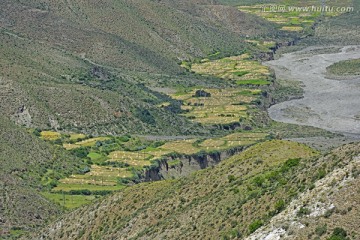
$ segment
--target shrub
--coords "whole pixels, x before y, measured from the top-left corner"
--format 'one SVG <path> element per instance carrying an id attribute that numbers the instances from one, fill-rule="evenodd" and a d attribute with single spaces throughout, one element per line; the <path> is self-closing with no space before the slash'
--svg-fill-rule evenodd
<path id="1" fill-rule="evenodd" d="M 253 181 L 254 185 L 258 186 L 256 187 L 261 187 L 265 181 L 265 178 L 262 176 L 258 176 L 254 178 Z"/>
<path id="2" fill-rule="evenodd" d="M 327 231 L 327 226 L 325 223 L 325 225 L 317 227 L 315 230 L 315 233 L 319 236 L 320 236 L 324 235 Z"/>
<path id="3" fill-rule="evenodd" d="M 300 162 L 300 159 L 296 158 L 298 159 L 289 159 L 285 162 L 281 168 L 281 171 L 284 172 L 285 172 L 296 166 L 298 166 Z"/>
<path id="4" fill-rule="evenodd" d="M 139 118 L 141 121 L 150 125 L 154 125 L 156 122 L 154 117 L 149 110 L 145 109 L 138 109 L 135 114 L 135 116 Z"/>
<path id="5" fill-rule="evenodd" d="M 328 240 L 346 240 L 349 238 L 346 238 L 347 234 L 345 230 L 342 228 L 341 228 L 338 227 L 333 230 L 333 233 Z"/>
<path id="6" fill-rule="evenodd" d="M 299 217 L 310 214 L 311 213 L 310 209 L 303 207 L 301 207 L 297 213 L 298 218 Z"/>
<path id="7" fill-rule="evenodd" d="M 335 209 L 333 207 L 332 209 L 328 209 L 325 213 L 324 216 L 325 218 L 329 218 L 333 213 Z"/>
<path id="8" fill-rule="evenodd" d="M 228 179 L 229 183 L 230 183 L 236 180 L 235 176 L 233 175 L 228 175 Z"/>
<path id="9" fill-rule="evenodd" d="M 41 135 L 41 130 L 37 128 L 33 131 L 33 133 L 34 135 L 40 137 Z"/>
<path id="10" fill-rule="evenodd" d="M 90 168 L 87 166 L 83 167 L 85 168 L 79 170 L 79 174 L 85 174 L 89 172 L 90 172 Z"/>
<path id="11" fill-rule="evenodd" d="M 280 200 L 276 202 L 275 205 L 275 211 L 278 213 L 282 211 L 283 209 L 284 211 L 285 206 L 285 202 L 284 200 Z"/>
<path id="12" fill-rule="evenodd" d="M 249 229 L 250 233 L 253 233 L 254 232 L 263 225 L 263 222 L 260 220 L 256 220 L 249 225 Z"/>
<path id="13" fill-rule="evenodd" d="M 86 158 L 89 153 L 89 150 L 87 148 L 81 147 L 79 148 L 77 148 L 70 151 L 77 157 L 82 158 Z"/>
<path id="14" fill-rule="evenodd" d="M 128 142 L 130 140 L 131 136 L 127 135 L 123 135 L 125 136 L 120 136 L 119 139 L 121 142 Z"/>
<path id="15" fill-rule="evenodd" d="M 317 178 L 320 179 L 324 178 L 326 176 L 326 172 L 325 169 L 320 169 L 317 174 Z"/>

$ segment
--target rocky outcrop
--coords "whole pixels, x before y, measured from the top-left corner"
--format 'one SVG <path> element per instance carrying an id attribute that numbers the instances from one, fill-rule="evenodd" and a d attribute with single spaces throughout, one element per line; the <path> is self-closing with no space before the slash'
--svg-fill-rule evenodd
<path id="1" fill-rule="evenodd" d="M 226 150 L 207 153 L 203 152 L 191 155 L 174 155 L 170 156 L 157 160 L 157 164 L 152 166 L 145 170 L 144 177 L 143 181 L 159 181 L 157 180 L 176 178 L 186 176 L 196 171 L 217 165 L 219 163 L 223 160 L 228 158 L 242 151 L 248 147 L 246 145 Z"/>

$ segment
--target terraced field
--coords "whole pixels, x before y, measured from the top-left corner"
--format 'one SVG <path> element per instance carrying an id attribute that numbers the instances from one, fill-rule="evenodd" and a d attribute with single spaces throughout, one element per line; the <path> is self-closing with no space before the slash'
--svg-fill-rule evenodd
<path id="1" fill-rule="evenodd" d="M 78 174 L 76 175 L 72 175 L 68 178 L 60 180 L 60 183 L 67 184 L 85 184 L 94 185 L 109 186 L 113 186 L 117 185 L 117 178 L 124 178 L 131 177 L 132 173 L 125 168 L 106 167 L 104 166 L 92 165 L 91 170 L 87 173 L 82 175 Z M 65 190 L 60 187 L 55 187 L 57 188 L 52 189 L 56 191 L 59 190 Z"/>
<path id="2" fill-rule="evenodd" d="M 222 137 L 183 139 L 158 142 L 145 140 L 138 137 L 126 136 L 117 137 L 109 136 L 90 137 L 82 134 L 40 133 L 40 135 L 55 136 L 63 147 L 88 163 L 88 167 L 81 172 L 59 180 L 46 196 L 69 208 L 74 207 L 69 203 L 61 203 L 59 193 L 67 195 L 77 195 L 76 199 L 83 197 L 80 202 L 84 204 L 90 201 L 88 195 L 96 196 L 100 193 L 104 194 L 121 189 L 139 181 L 139 176 L 144 173 L 145 168 L 156 164 L 156 160 L 172 155 L 193 155 L 199 153 L 206 153 L 217 152 L 242 146 L 248 146 L 265 140 L 269 135 L 267 131 L 249 131 L 239 130 Z M 205 88 L 196 87 L 183 89 L 169 96 L 182 102 L 183 115 L 196 122 L 206 125 L 221 125 L 248 122 L 252 120 L 252 110 L 255 109 L 263 91 L 262 85 L 267 85 L 271 83 L 272 77 L 268 67 L 263 66 L 257 61 L 251 59 L 250 55 L 244 54 L 239 56 L 228 57 L 217 60 L 204 60 L 200 63 L 188 64 L 189 69 L 199 74 L 214 76 L 229 82 L 233 85 L 225 89 Z M 259 44 L 269 48 L 274 45 L 270 42 L 255 42 L 252 44 Z M 177 165 L 181 161 L 176 158 L 168 161 L 169 166 Z M 157 107 L 167 107 L 168 103 L 163 103 Z M 55 137 L 46 138 L 50 140 Z"/>
<path id="3" fill-rule="evenodd" d="M 110 153 L 108 157 L 110 159 L 107 161 L 116 162 L 121 162 L 126 164 L 130 166 L 139 167 L 143 167 L 152 165 L 150 164 L 152 163 L 148 160 L 152 158 L 152 156 L 144 152 L 137 152 L 119 151 L 115 151 L 111 153 Z"/>
<path id="4" fill-rule="evenodd" d="M 321 11 L 321 6 L 319 5 L 319 1 L 306 1 L 304 4 L 300 1 L 285 1 L 277 4 L 273 3 L 252 5 L 250 6 L 240 6 L 237 8 L 241 11 L 253 14 L 262 17 L 271 22 L 278 24 L 281 30 L 287 31 L 302 32 L 307 29 L 311 28 L 315 22 L 320 16 L 331 17 L 340 15 L 343 12 L 337 11 Z M 350 1 L 331 1 L 332 6 L 327 7 L 346 6 L 352 6 Z"/>
<path id="5" fill-rule="evenodd" d="M 186 90 L 182 89 L 176 93 L 169 96 L 182 101 L 182 105 L 183 115 L 196 122 L 207 125 L 220 125 L 238 123 L 247 120 L 251 120 L 251 115 L 248 110 L 254 107 L 259 99 L 264 85 L 270 85 L 273 78 L 272 74 L 268 67 L 264 66 L 257 60 L 252 60 L 253 56 L 247 54 L 243 54 L 238 56 L 233 56 L 215 60 L 204 59 L 198 63 L 183 62 L 182 66 L 197 74 L 215 77 L 230 82 L 233 86 L 232 88 L 218 89 L 208 89 L 194 88 Z M 253 44 L 261 46 L 266 51 L 270 51 L 270 48 L 274 47 L 275 43 L 270 41 L 247 40 Z"/>
<path id="6" fill-rule="evenodd" d="M 242 55 L 223 58 L 218 60 L 214 60 L 212 61 L 205 59 L 199 63 L 195 63 L 191 64 L 190 70 L 198 74 L 205 75 L 215 76 L 221 79 L 229 80 L 238 84 L 243 85 L 263 85 L 270 84 L 270 71 L 266 66 L 262 66 L 260 62 L 251 59 L 251 56 L 248 54 L 242 54 Z M 246 80 L 246 83 L 241 82 Z"/>
<path id="7" fill-rule="evenodd" d="M 74 144 L 68 143 L 64 143 L 63 146 L 65 149 L 69 150 L 78 148 L 83 147 L 89 147 L 93 146 L 99 141 L 104 141 L 110 139 L 106 137 L 95 137 L 97 138 L 92 138 L 84 140 L 77 142 Z M 79 136 L 83 136 L 81 135 L 76 135 Z"/>
<path id="8" fill-rule="evenodd" d="M 55 185 L 53 178 L 54 172 L 49 172 L 43 182 L 47 185 L 52 184 L 51 192 L 44 192 L 44 196 L 53 201 L 67 208 L 74 208 L 88 203 L 104 194 L 120 190 L 138 180 L 138 174 L 143 172 L 145 168 L 154 164 L 157 159 L 163 158 L 171 154 L 193 155 L 202 152 L 220 151 L 240 146 L 246 146 L 264 140 L 268 134 L 259 132 L 238 132 L 222 137 L 206 139 L 193 138 L 195 139 L 174 140 L 165 142 L 158 142 L 143 140 L 137 137 L 126 136 L 116 137 L 107 136 L 97 137 L 90 137 L 80 134 L 65 134 L 54 132 L 45 132 L 40 134 L 40 138 L 62 145 L 63 147 L 77 156 L 82 156 L 85 162 L 89 163 L 88 167 L 83 169 L 81 173 L 69 175 L 69 177 L 57 180 Z M 238 101 L 251 101 L 260 92 L 257 90 L 249 90 L 238 93 L 240 91 L 226 92 L 223 95 Z M 175 159 L 168 162 L 169 166 L 178 164 L 179 160 Z M 43 138 L 43 136 L 56 136 L 59 142 L 54 142 L 54 137 Z M 209 91 L 216 96 L 220 92 L 213 90 Z M 213 103 L 217 102 L 216 99 L 212 99 Z"/>
<path id="9" fill-rule="evenodd" d="M 61 202 L 59 194 L 75 195 L 83 205 L 90 201 L 89 195 L 94 196 L 120 190 L 129 185 L 139 182 L 145 169 L 156 164 L 156 160 L 178 155 L 190 155 L 217 152 L 242 146 L 249 146 L 269 138 L 269 130 L 239 130 L 222 137 L 185 139 L 162 141 L 151 141 L 131 136 L 116 137 L 112 136 L 104 136 L 92 137 L 81 134 L 40 133 L 40 136 L 49 136 L 43 139 L 51 140 L 56 137 L 63 147 L 77 156 L 82 157 L 89 167 L 81 172 L 59 180 L 47 195 L 51 199 L 69 208 L 74 207 L 71 203 Z M 223 126 L 227 124 L 236 124 L 250 123 L 253 119 L 253 110 L 256 109 L 264 88 L 261 86 L 271 84 L 272 77 L 268 67 L 262 66 L 258 61 L 252 60 L 248 53 L 238 56 L 228 57 L 217 60 L 204 60 L 200 63 L 188 64 L 187 67 L 198 74 L 209 75 L 230 82 L 232 86 L 224 89 L 194 87 L 190 88 L 180 89 L 175 93 L 168 95 L 174 99 L 181 101 L 182 114 L 193 121 L 205 125 L 214 125 Z M 168 165 L 172 166 L 180 164 L 178 157 L 168 161 Z M 271 42 L 254 42 L 254 44 L 262 44 L 267 47 L 273 46 Z M 162 103 L 159 108 L 170 106 L 166 103 Z"/>
<path id="10" fill-rule="evenodd" d="M 216 124 L 227 124 L 237 122 L 239 122 L 241 118 L 247 118 L 247 111 L 250 104 L 259 97 L 261 90 L 255 89 L 228 88 L 228 89 L 201 89 L 190 90 L 184 93 L 178 93 L 171 96 L 174 98 L 183 101 L 182 109 L 187 113 L 183 114 L 190 119 L 196 122 L 213 125 Z M 197 96 L 196 91 L 201 91 L 210 94 L 206 97 Z"/>
<path id="11" fill-rule="evenodd" d="M 57 132 L 51 131 L 42 131 L 40 134 L 41 138 L 45 140 L 51 141 L 59 139 L 61 136 L 61 134 Z"/>
<path id="12" fill-rule="evenodd" d="M 71 195 L 48 193 L 43 193 L 43 196 L 50 200 L 59 204 L 63 206 L 68 209 L 73 209 L 81 206 L 87 204 L 91 203 L 91 202 L 99 197 L 100 196 L 94 195 L 89 196 L 77 195 Z"/>

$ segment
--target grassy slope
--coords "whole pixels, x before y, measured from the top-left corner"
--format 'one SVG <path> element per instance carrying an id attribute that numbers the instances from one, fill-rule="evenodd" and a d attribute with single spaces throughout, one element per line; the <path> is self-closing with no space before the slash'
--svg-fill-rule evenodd
<path id="1" fill-rule="evenodd" d="M 286 204 L 301 191 L 307 189 L 315 178 L 320 165 L 308 157 L 316 155 L 314 151 L 303 145 L 286 141 L 271 141 L 256 145 L 242 153 L 222 162 L 216 167 L 198 172 L 187 178 L 142 184 L 137 185 L 93 205 L 76 210 L 72 213 L 59 219 L 62 225 L 53 225 L 46 229 L 54 229 L 54 231 L 45 230 L 42 235 L 52 239 L 67 239 L 73 237 L 84 239 L 97 239 L 100 235 L 102 239 L 121 238 L 132 239 L 184 239 L 197 238 L 201 239 L 214 238 L 218 239 L 224 236 L 239 235 L 245 236 L 249 234 L 249 224 L 257 220 L 262 220 L 265 224 L 276 212 L 275 203 L 283 199 Z M 303 158 L 293 162 L 287 160 L 295 158 Z"/>
<path id="2" fill-rule="evenodd" d="M 262 239 L 272 232 L 274 237 L 274 233 L 278 232 L 282 232 L 281 239 L 292 239 L 294 235 L 299 239 L 359 239 L 360 235 L 357 227 L 360 223 L 359 214 L 359 198 L 360 190 L 359 186 L 360 180 L 360 166 L 359 143 L 342 146 L 337 150 L 330 153 L 319 159 L 317 164 L 322 164 L 324 170 L 328 167 L 335 168 L 335 171 L 327 171 L 317 172 L 322 174 L 323 178 L 315 183 L 311 189 L 303 193 L 295 200 L 282 212 L 271 220 L 271 223 L 260 229 L 249 239 Z M 342 228 L 347 234 L 347 238 L 343 237 L 336 238 L 331 236 L 336 228 Z"/>
<path id="3" fill-rule="evenodd" d="M 310 44 L 319 44 L 319 45 L 323 44 L 346 45 L 354 45 L 359 44 L 360 21 L 360 17 L 358 12 L 360 8 L 359 6 L 355 7 L 355 12 L 341 15 L 335 18 L 331 18 L 324 21 L 320 23 L 316 29 L 314 37 L 308 39 L 305 43 Z"/>
<path id="4" fill-rule="evenodd" d="M 51 218 L 56 216 L 62 211 L 59 207 L 50 202 L 40 195 L 38 191 L 41 187 L 42 177 L 51 169 L 56 171 L 59 178 L 84 167 L 82 161 L 70 156 L 63 150 L 54 147 L 30 135 L 23 130 L 17 127 L 7 119 L 0 117 L 0 204 L 1 208 L 0 215 L 1 220 L 0 229 L 6 231 L 10 229 L 32 230 L 37 227 L 41 226 Z"/>
<path id="5" fill-rule="evenodd" d="M 45 128 L 56 127 L 69 129 L 91 131 L 92 133 L 105 132 L 135 131 L 139 133 L 149 131 L 155 132 L 159 131 L 166 132 L 170 123 L 176 123 L 172 130 L 185 133 L 184 126 L 193 126 L 171 112 L 159 108 L 153 105 L 168 100 L 165 96 L 154 92 L 140 85 L 131 78 L 122 76 L 103 70 L 111 79 L 104 80 L 90 74 L 91 70 L 95 68 L 89 64 L 75 58 L 71 55 L 44 45 L 36 43 L 28 39 L 21 39 L 9 34 L 9 31 L 2 31 L 0 35 L 2 42 L 0 47 L 4 53 L 0 61 L 3 70 L 0 78 L 1 90 L 1 100 L 2 104 L 0 108 L 2 113 L 13 118 L 20 125 Z M 158 124 L 150 124 L 140 119 L 137 114 L 143 109 L 147 109 Z M 25 105 L 26 111 L 21 108 Z"/>
<path id="6" fill-rule="evenodd" d="M 10 4 L 10 9 L 2 9 L 10 21 L 18 20 L 11 28 L 19 31 L 31 38 L 59 45 L 63 48 L 79 54 L 84 54 L 95 62 L 131 70 L 150 71 L 169 70 L 173 73 L 181 70 L 176 63 L 177 59 L 188 58 L 194 56 L 203 56 L 217 48 L 223 51 L 236 51 L 244 45 L 238 38 L 245 35 L 262 35 L 271 33 L 272 29 L 271 25 L 260 19 L 239 12 L 235 9 L 227 7 L 212 6 L 204 5 L 212 1 L 205 1 L 201 4 L 197 4 L 190 1 L 180 4 L 172 3 L 172 1 L 158 2 L 148 0 L 144 1 L 119 1 L 107 0 L 100 3 L 96 1 L 72 1 L 31 0 L 33 1 L 18 1 L 22 4 Z M 18 14 L 11 14 L 11 10 L 16 10 L 22 5 L 28 5 L 28 9 Z M 62 20 L 64 23 L 54 24 L 53 20 Z M 222 18 L 223 14 L 227 14 L 227 18 Z"/>
<path id="7" fill-rule="evenodd" d="M 352 144 L 342 147 L 323 157 L 306 158 L 314 154 L 311 149 L 295 143 L 280 141 L 273 141 L 257 145 L 236 156 L 226 160 L 214 168 L 200 171 L 187 178 L 178 180 L 141 184 L 128 189 L 93 205 L 82 208 L 62 217 L 57 223 L 50 226 L 39 235 L 51 239 L 67 239 L 71 238 L 88 239 L 111 239 L 115 238 L 134 239 L 198 239 L 243 238 L 262 225 L 267 223 L 278 214 L 292 214 L 295 210 L 295 221 L 299 221 L 306 228 L 286 227 L 288 223 L 282 217 L 273 227 L 283 227 L 291 237 L 291 230 L 296 230 L 296 235 L 308 240 L 311 236 L 316 237 L 315 230 L 328 223 L 327 233 L 321 237 L 328 236 L 335 227 L 342 227 L 356 239 L 356 227 L 359 223 L 357 212 L 358 190 L 356 190 L 356 182 L 359 178 L 359 168 L 356 156 L 359 156 L 359 144 Z M 317 211 L 317 206 L 322 206 L 322 201 L 326 205 L 334 204 L 336 210 L 331 214 L 323 212 L 310 218 L 306 215 Z M 337 183 L 333 179 L 342 179 L 348 175 L 347 184 Z M 297 214 L 301 207 L 311 210 L 303 215 Z M 345 193 L 348 201 L 344 206 L 340 196 Z M 322 194 L 313 198 L 311 194 L 316 194 L 320 189 Z M 303 157 L 300 161 L 287 159 Z M 296 196 L 302 197 L 297 201 Z"/>

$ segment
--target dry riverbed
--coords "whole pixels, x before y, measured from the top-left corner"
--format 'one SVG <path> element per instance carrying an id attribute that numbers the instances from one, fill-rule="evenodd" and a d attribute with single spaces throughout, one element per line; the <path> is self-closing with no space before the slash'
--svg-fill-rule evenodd
<path id="1" fill-rule="evenodd" d="M 275 70 L 278 79 L 284 79 L 301 81 L 304 86 L 304 97 L 300 99 L 283 102 L 273 106 L 268 110 L 270 117 L 276 121 L 317 127 L 350 136 L 360 138 L 360 77 L 354 78 L 350 80 L 342 79 L 330 79 L 326 77 L 326 68 L 334 63 L 345 60 L 360 58 L 360 46 L 348 46 L 335 53 L 319 53 L 318 49 L 310 48 L 301 51 L 285 54 L 277 60 L 264 63 Z"/>

